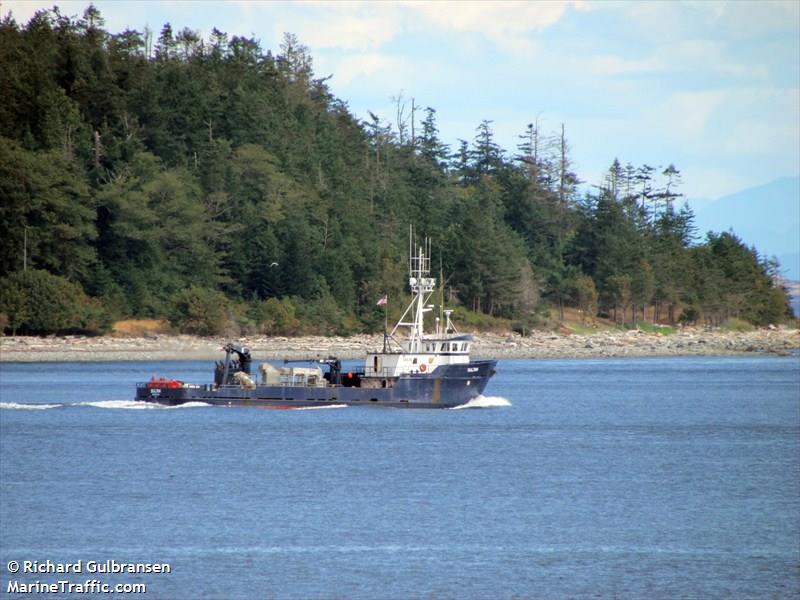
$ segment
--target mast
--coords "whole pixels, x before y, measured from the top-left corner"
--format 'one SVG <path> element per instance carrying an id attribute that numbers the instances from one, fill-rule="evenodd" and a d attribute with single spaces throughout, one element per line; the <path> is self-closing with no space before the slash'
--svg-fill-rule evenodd
<path id="1" fill-rule="evenodd" d="M 427 303 L 436 288 L 436 279 L 430 276 L 430 266 L 431 242 L 430 238 L 423 238 L 421 245 L 414 239 L 413 228 L 410 225 L 409 236 L 409 284 L 412 294 L 412 300 L 405 312 L 392 331 L 391 336 L 401 327 L 406 327 L 409 331 L 405 351 L 411 353 L 421 352 L 421 341 L 424 336 L 424 313 L 431 310 Z M 406 321 L 407 316 L 414 319 Z"/>
<path id="2" fill-rule="evenodd" d="M 444 307 L 445 281 L 443 271 L 442 257 L 440 252 L 439 260 L 440 272 L 439 271 L 440 293 L 439 318 L 438 323 L 443 323 L 444 317 Z M 437 327 L 437 335 L 441 334 Z"/>

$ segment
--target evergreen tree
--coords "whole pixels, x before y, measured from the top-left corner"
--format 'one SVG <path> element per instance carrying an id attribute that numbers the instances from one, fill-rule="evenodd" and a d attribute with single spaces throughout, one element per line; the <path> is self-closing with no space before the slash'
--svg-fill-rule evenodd
<path id="1" fill-rule="evenodd" d="M 496 174 L 503 164 L 503 157 L 501 148 L 494 141 L 494 135 L 491 126 L 492 121 L 485 120 L 478 126 L 474 144 L 474 150 L 473 155 L 474 163 L 474 171 L 477 176 L 490 175 Z"/>
<path id="2" fill-rule="evenodd" d="M 10 329 L 29 331 L 100 330 L 109 316 L 165 316 L 186 329 L 226 330 L 237 313 L 244 328 L 287 332 L 377 330 L 383 323 L 374 301 L 385 293 L 402 304 L 407 226 L 412 223 L 439 248 L 449 299 L 469 309 L 509 319 L 524 331 L 536 310 L 573 305 L 587 313 L 616 311 L 619 321 L 652 312 L 657 320 L 718 323 L 733 317 L 764 325 L 786 317 L 786 292 L 775 275 L 777 267 L 731 234 L 713 234 L 698 245 L 690 209 L 677 207 L 681 174 L 672 163 L 665 169 L 614 162 L 597 192 L 580 197 L 564 125 L 554 135 L 542 132 L 537 121 L 528 125 L 512 158 L 496 143 L 490 120 L 480 122 L 472 142 L 461 140 L 453 156 L 440 138 L 434 108 L 427 108 L 418 132 L 414 106 L 398 96 L 395 128 L 375 115 L 361 123 L 314 73 L 311 54 L 295 35 L 286 34 L 275 56 L 256 40 L 213 30 L 207 41 L 191 29 L 164 24 L 154 41 L 151 30 L 108 33 L 99 10 L 90 5 L 79 19 L 40 10 L 22 27 L 7 15 L 0 23 L 0 278 L 13 283 L 0 308 Z M 35 290 L 57 290 L 64 283 L 75 286 L 64 292 L 82 307 L 65 320 L 31 326 L 28 300 Z M 237 303 L 217 312 L 209 309 L 229 302 Z"/>
<path id="3" fill-rule="evenodd" d="M 24 150 L 14 141 L 0 138 L 0 236 L 3 241 L 0 247 L 0 277 L 27 268 L 41 269 L 83 283 L 87 281 L 95 255 L 94 243 L 96 236 L 94 204 L 87 185 L 78 166 L 55 151 L 35 152 Z"/>

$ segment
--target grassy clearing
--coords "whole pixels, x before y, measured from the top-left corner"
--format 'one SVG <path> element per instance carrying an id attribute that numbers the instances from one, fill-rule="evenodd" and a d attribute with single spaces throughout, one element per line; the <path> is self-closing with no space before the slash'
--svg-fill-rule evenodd
<path id="1" fill-rule="evenodd" d="M 572 334 L 583 335 L 589 335 L 605 331 L 610 331 L 616 329 L 616 325 L 608 319 L 594 316 L 587 317 L 581 310 L 574 308 L 565 308 L 563 321 L 559 319 L 559 311 L 551 308 L 550 317 L 548 324 L 550 329 L 565 331 Z"/>
<path id="2" fill-rule="evenodd" d="M 609 327 L 603 326 L 602 328 L 598 326 L 587 323 L 566 322 L 563 323 L 563 327 L 573 334 L 584 335 L 590 335 L 598 332 L 599 331 L 612 329 Z"/>
<path id="3" fill-rule="evenodd" d="M 452 319 L 453 323 L 461 330 L 465 331 L 476 330 L 481 331 L 506 332 L 511 330 L 511 320 L 500 318 L 474 312 L 461 307 L 456 307 L 453 312 Z"/>
<path id="4" fill-rule="evenodd" d="M 648 322 L 638 321 L 632 324 L 628 323 L 625 324 L 625 328 L 630 330 L 633 329 L 637 329 L 644 332 L 653 334 L 670 335 L 676 333 L 677 329 L 674 327 L 667 325 L 662 325 L 650 323 Z"/>
<path id="5" fill-rule="evenodd" d="M 558 330 L 568 333 L 580 335 L 589 335 L 604 332 L 623 331 L 636 329 L 651 334 L 670 335 L 675 333 L 679 330 L 674 326 L 654 324 L 648 321 L 639 321 L 623 324 L 615 323 L 612 319 L 597 317 L 586 317 L 580 310 L 572 308 L 565 308 L 563 321 L 559 319 L 558 310 L 552 309 L 547 324 L 547 329 Z"/>
<path id="6" fill-rule="evenodd" d="M 724 331 L 737 332 L 747 332 L 755 330 L 752 324 L 740 319 L 733 318 L 726 321 L 722 326 L 721 324 L 720 329 Z"/>
<path id="7" fill-rule="evenodd" d="M 170 333 L 170 327 L 167 321 L 156 319 L 129 319 L 115 322 L 112 329 L 112 335 L 123 337 L 141 337 L 146 335 Z"/>

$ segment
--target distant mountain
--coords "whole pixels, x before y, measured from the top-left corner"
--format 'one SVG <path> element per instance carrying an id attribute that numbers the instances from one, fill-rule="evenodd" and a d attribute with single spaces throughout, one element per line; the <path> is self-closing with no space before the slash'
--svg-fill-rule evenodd
<path id="1" fill-rule="evenodd" d="M 698 232 L 702 238 L 709 231 L 721 232 L 731 230 L 747 244 L 755 246 L 761 256 L 776 256 L 780 262 L 783 275 L 789 280 L 800 281 L 800 176 L 779 178 L 767 184 L 739 191 L 710 202 L 705 201 L 689 202 L 695 212 Z"/>

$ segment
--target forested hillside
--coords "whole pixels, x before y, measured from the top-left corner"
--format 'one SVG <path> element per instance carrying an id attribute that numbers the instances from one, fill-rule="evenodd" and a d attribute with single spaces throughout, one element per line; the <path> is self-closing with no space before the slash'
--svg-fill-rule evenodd
<path id="1" fill-rule="evenodd" d="M 107 33 L 101 15 L 91 5 L 79 20 L 45 10 L 23 25 L 7 17 L 0 26 L 0 322 L 7 332 L 104 332 L 115 318 L 168 317 L 177 329 L 188 332 L 341 333 L 378 330 L 384 320 L 375 300 L 388 293 L 391 311 L 399 311 L 404 298 L 408 224 L 433 240 L 433 264 L 444 273 L 446 296 L 474 326 L 501 317 L 518 329 L 537 325 L 548 308 L 579 307 L 588 315 L 607 314 L 621 322 L 650 319 L 718 324 L 734 317 L 762 325 L 787 318 L 787 293 L 775 284 L 777 267 L 729 233 L 711 234 L 699 242 L 689 208 L 681 208 L 680 172 L 674 167 L 626 166 L 614 160 L 602 185 L 580 196 L 564 127 L 553 133 L 522 123 L 518 148 L 500 149 L 487 119 L 453 149 L 439 140 L 434 108 L 418 111 L 409 100 L 397 99 L 397 119 L 359 121 L 312 70 L 312 57 L 294 36 L 288 34 L 274 54 L 256 41 L 214 30 L 209 40 L 188 29 Z"/>

